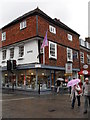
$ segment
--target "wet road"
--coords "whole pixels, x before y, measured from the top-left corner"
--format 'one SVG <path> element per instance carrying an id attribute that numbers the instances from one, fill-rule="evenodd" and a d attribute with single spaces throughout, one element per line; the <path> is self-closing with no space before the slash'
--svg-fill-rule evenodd
<path id="1" fill-rule="evenodd" d="M 5 118 L 87 118 L 89 117 L 89 113 L 84 115 L 83 112 L 83 97 L 81 97 L 81 106 L 79 109 L 77 106 L 77 100 L 75 106 L 75 107 L 72 111 L 71 106 L 71 102 L 70 98 L 68 94 L 64 95 L 60 95 L 60 94 L 58 95 L 54 94 L 42 95 L 38 96 L 40 95 L 35 96 L 31 95 L 32 96 L 28 95 L 24 95 L 10 94 L 3 94 L 2 97 L 2 117 Z"/>

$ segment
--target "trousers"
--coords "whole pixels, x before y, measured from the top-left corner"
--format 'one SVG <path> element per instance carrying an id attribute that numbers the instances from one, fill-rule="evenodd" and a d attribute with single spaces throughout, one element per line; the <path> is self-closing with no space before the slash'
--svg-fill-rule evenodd
<path id="1" fill-rule="evenodd" d="M 80 104 L 80 96 L 76 96 L 75 98 L 75 92 L 72 100 L 72 108 L 74 108 L 75 103 L 77 97 L 78 105 L 79 108 Z"/>
<path id="2" fill-rule="evenodd" d="M 85 94 L 84 99 L 84 111 L 87 111 L 88 106 L 88 104 L 90 108 L 90 96 L 86 96 Z"/>

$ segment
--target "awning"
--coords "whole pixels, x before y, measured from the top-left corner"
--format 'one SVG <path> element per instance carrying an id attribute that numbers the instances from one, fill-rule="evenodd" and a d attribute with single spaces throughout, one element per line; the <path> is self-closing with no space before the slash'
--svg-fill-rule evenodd
<path id="1" fill-rule="evenodd" d="M 81 70 L 81 71 L 77 73 L 80 75 L 90 75 L 90 71 L 86 70 Z"/>

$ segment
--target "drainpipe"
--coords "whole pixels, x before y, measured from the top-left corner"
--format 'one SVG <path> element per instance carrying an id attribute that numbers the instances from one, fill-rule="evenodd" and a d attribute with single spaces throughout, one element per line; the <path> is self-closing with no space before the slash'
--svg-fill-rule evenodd
<path id="1" fill-rule="evenodd" d="M 38 40 L 38 54 L 37 58 L 39 58 L 39 63 L 41 63 L 40 56 L 40 40 Z M 38 15 L 36 15 L 36 36 L 38 36 Z"/>

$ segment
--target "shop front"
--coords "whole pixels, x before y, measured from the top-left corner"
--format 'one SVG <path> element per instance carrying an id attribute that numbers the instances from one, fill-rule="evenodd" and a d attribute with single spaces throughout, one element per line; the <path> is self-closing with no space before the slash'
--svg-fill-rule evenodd
<path id="1" fill-rule="evenodd" d="M 16 89 L 31 90 L 38 91 L 39 87 L 39 83 L 40 85 L 40 90 L 42 91 L 47 90 L 51 90 L 51 87 L 56 85 L 55 84 L 55 83 L 58 78 L 63 78 L 65 81 L 65 68 L 59 67 L 48 66 L 39 64 L 35 65 L 37 64 L 32 64 L 34 65 L 29 65 L 17 66 L 17 69 L 12 71 L 8 71 L 4 69 L 2 72 L 2 86 L 6 88 L 12 88 L 12 84 L 14 83 L 14 88 Z"/>

